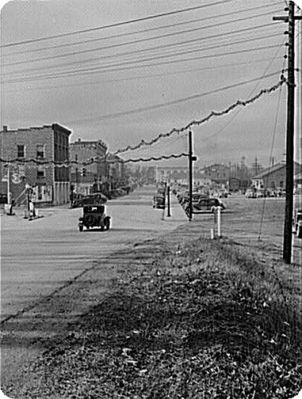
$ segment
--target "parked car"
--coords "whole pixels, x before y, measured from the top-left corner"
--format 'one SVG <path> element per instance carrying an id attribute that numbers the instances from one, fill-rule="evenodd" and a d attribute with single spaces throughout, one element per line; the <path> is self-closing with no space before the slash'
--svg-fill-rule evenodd
<path id="1" fill-rule="evenodd" d="M 245 197 L 248 198 L 256 198 L 256 193 L 254 189 L 247 189 L 245 193 Z"/>
<path id="2" fill-rule="evenodd" d="M 302 238 L 302 208 L 298 208 L 300 209 L 295 209 L 294 213 L 293 224 L 293 231 L 297 236 L 298 238 Z"/>
<path id="3" fill-rule="evenodd" d="M 153 197 L 153 208 L 160 209 L 164 209 L 165 207 L 165 196 L 163 195 L 158 195 L 158 194 Z"/>
<path id="4" fill-rule="evenodd" d="M 197 213 L 212 212 L 212 214 L 219 205 L 222 209 L 220 210 L 225 210 L 225 205 L 217 198 L 213 198 L 207 197 L 209 198 L 204 198 L 200 199 L 198 203 L 192 203 L 193 213 Z M 185 209 L 186 214 L 189 210 L 189 204 L 187 204 L 185 208 Z"/>
<path id="5" fill-rule="evenodd" d="M 106 213 L 106 209 L 105 205 L 93 204 L 83 205 L 83 215 L 79 218 L 79 222 L 78 227 L 79 227 L 79 231 L 83 231 L 84 227 L 88 230 L 97 227 L 101 230 L 109 230 L 110 226 L 110 217 Z"/>
<path id="6" fill-rule="evenodd" d="M 0 204 L 7 204 L 8 200 L 7 198 L 7 194 L 0 193 Z"/>

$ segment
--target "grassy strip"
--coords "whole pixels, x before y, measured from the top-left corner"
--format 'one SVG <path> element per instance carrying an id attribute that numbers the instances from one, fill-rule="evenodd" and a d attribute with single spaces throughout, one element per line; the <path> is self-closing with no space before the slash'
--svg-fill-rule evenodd
<path id="1" fill-rule="evenodd" d="M 51 348 L 30 370 L 32 377 L 27 385 L 18 392 L 18 398 L 129 398 L 133 399 L 178 398 L 218 399 L 291 398 L 302 388 L 301 375 L 301 323 L 290 294 L 283 290 L 271 267 L 260 262 L 253 256 L 247 256 L 245 249 L 235 249 L 231 243 L 197 240 L 181 247 L 165 248 L 165 257 L 157 257 L 151 266 L 143 266 L 124 274 L 111 293 L 80 320 L 73 332 L 59 341 L 55 348 Z"/>

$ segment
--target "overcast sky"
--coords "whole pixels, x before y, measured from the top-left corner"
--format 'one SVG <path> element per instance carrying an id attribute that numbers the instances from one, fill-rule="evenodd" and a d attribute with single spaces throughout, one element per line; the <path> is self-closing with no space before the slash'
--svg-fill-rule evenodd
<path id="1" fill-rule="evenodd" d="M 250 100 L 263 89 L 269 89 L 278 83 L 282 69 L 286 68 L 285 23 L 272 21 L 273 16 L 285 15 L 285 0 L 63 0 L 17 1 L 6 2 L 1 11 L 1 125 L 8 125 L 11 129 L 57 123 L 72 129 L 71 141 L 102 139 L 111 151 L 137 145 L 141 140 L 149 141 L 176 128 L 180 130 L 195 120 L 200 121 L 214 111 L 224 111 L 238 100 Z M 239 162 L 243 156 L 250 165 L 256 157 L 267 166 L 271 155 L 278 161 L 282 160 L 285 149 L 286 117 L 286 85 L 280 89 L 263 95 L 256 101 L 244 107 L 235 107 L 233 111 L 221 116 L 214 116 L 206 122 L 192 128 L 194 139 L 194 150 L 201 165 L 217 162 Z M 158 141 L 155 145 L 124 153 L 125 158 L 147 157 L 182 153 L 188 151 L 186 131 Z M 300 72 L 298 86 L 301 94 L 301 76 Z M 169 160 L 172 166 L 177 160 Z M 297 56 L 301 58 L 301 49 Z"/>

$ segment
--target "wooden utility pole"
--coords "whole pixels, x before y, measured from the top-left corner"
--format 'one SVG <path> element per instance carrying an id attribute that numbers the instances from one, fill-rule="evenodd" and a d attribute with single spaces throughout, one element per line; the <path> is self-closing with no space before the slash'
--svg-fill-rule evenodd
<path id="1" fill-rule="evenodd" d="M 288 16 L 284 17 L 273 17 L 273 20 L 288 22 L 288 75 L 287 84 L 288 88 L 287 109 L 287 125 L 286 148 L 286 193 L 285 216 L 284 230 L 283 249 L 283 259 L 287 264 L 291 264 L 292 242 L 292 228 L 293 206 L 294 170 L 294 131 L 295 109 L 295 20 L 301 19 L 301 17 L 295 17 L 295 5 L 293 1 L 289 1 L 289 6 L 284 10 L 288 11 Z"/>

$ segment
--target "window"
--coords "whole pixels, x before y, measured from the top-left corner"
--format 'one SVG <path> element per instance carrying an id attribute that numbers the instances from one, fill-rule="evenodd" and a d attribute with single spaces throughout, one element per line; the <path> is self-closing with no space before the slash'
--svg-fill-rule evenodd
<path id="1" fill-rule="evenodd" d="M 17 157 L 20 158 L 24 158 L 25 156 L 25 146 L 23 145 L 17 145 Z"/>
<path id="2" fill-rule="evenodd" d="M 36 155 L 37 159 L 44 159 L 44 146 L 42 145 L 37 145 L 36 150 Z"/>
<path id="3" fill-rule="evenodd" d="M 37 173 L 37 178 L 40 179 L 45 177 L 45 170 L 43 166 L 38 166 Z"/>

